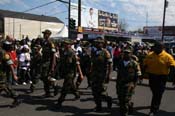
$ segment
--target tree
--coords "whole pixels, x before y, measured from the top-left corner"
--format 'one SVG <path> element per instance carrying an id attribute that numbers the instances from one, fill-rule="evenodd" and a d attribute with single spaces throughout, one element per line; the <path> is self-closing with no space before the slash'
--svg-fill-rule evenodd
<path id="1" fill-rule="evenodd" d="M 139 28 L 138 31 L 138 33 L 144 33 L 143 29 Z"/>

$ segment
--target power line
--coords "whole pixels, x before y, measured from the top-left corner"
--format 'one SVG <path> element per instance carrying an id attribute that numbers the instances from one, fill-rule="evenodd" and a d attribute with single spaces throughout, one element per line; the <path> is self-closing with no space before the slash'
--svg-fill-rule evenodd
<path id="1" fill-rule="evenodd" d="M 33 10 L 36 9 L 40 8 L 53 3 L 57 2 L 57 0 L 50 2 L 37 6 L 24 11 L 20 12 L 21 13 L 25 13 Z M 18 14 L 16 13 L 6 16 L 7 17 L 14 16 Z"/>
<path id="2" fill-rule="evenodd" d="M 31 11 L 39 8 L 42 7 L 46 6 L 53 3 L 57 2 L 58 0 L 54 1 L 53 1 L 40 5 L 30 9 L 23 11 L 23 13 Z"/>
<path id="3" fill-rule="evenodd" d="M 26 10 L 21 12 L 22 13 L 24 13 L 37 9 L 48 5 L 59 1 L 59 2 L 66 3 L 67 5 L 68 2 L 61 0 L 56 0 L 54 1 L 53 1 L 40 5 Z M 8 16 L 13 16 L 17 14 L 18 13 L 14 13 L 14 14 Z"/>
<path id="4" fill-rule="evenodd" d="M 40 5 L 29 9 L 21 12 L 22 13 L 24 13 L 37 9 L 48 5 L 54 3 L 58 1 L 63 2 L 62 0 L 56 0 L 54 1 L 53 1 Z M 24 21 L 17 21 L 19 22 L 14 22 L 17 23 L 26 22 Z M 18 13 L 14 13 L 14 14 L 8 16 L 13 16 L 17 14 Z M 14 23 L 12 22 L 7 22 L 9 23 L 5 23 L 7 24 Z M 35 18 L 31 19 L 34 20 L 35 20 Z M 61 6 L 60 4 L 59 6 Z M 64 3 L 65 3 L 65 2 L 64 1 Z M 60 13 L 61 13 L 61 12 L 60 11 Z"/>
<path id="5" fill-rule="evenodd" d="M 55 0 L 63 3 L 69 4 L 69 2 L 61 0 Z"/>

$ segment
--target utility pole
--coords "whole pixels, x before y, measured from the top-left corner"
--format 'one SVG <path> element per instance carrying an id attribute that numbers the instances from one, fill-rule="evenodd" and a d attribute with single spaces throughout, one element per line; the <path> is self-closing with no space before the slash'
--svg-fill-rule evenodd
<path id="1" fill-rule="evenodd" d="M 81 0 L 78 0 L 78 27 L 81 27 Z"/>
<path id="2" fill-rule="evenodd" d="M 68 11 L 68 28 L 69 26 L 68 31 L 68 38 L 70 39 L 71 38 L 70 29 L 70 23 L 71 11 L 71 0 L 69 0 L 69 4 L 68 2 L 69 6 Z"/>
<path id="3" fill-rule="evenodd" d="M 166 0 L 164 0 L 164 5 L 163 18 L 162 29 L 162 33 L 161 40 L 164 41 L 164 37 L 165 27 L 165 19 L 166 13 L 166 9 L 168 6 L 168 1 Z"/>
<path id="4" fill-rule="evenodd" d="M 146 13 L 146 28 L 148 25 L 148 10 Z"/>
<path id="5" fill-rule="evenodd" d="M 81 0 L 78 0 L 78 33 L 81 34 L 83 30 L 82 31 L 81 22 Z"/>
<path id="6" fill-rule="evenodd" d="M 15 38 L 15 19 L 13 17 L 13 38 Z"/>
<path id="7" fill-rule="evenodd" d="M 43 34 L 42 33 L 41 30 L 42 32 L 41 24 L 41 20 L 40 23 L 40 34 L 39 35 Z"/>
<path id="8" fill-rule="evenodd" d="M 19 32 L 19 38 L 17 38 L 21 40 L 22 39 L 21 36 L 21 25 L 20 23 Z"/>

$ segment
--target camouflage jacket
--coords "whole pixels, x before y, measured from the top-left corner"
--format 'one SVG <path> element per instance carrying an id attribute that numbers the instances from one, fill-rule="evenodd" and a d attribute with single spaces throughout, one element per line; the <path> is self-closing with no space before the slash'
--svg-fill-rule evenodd
<path id="1" fill-rule="evenodd" d="M 9 69 L 9 65 L 13 65 L 13 62 L 10 57 L 4 50 L 0 49 L 0 83 L 2 83 L 6 82 L 7 79 L 6 76 L 7 69 Z"/>
<path id="2" fill-rule="evenodd" d="M 45 62 L 51 62 L 53 60 L 53 56 L 56 51 L 55 46 L 51 41 L 47 40 L 46 39 L 43 43 L 42 48 L 42 60 L 43 64 Z"/>
<path id="3" fill-rule="evenodd" d="M 74 74 L 75 76 L 76 72 L 76 67 L 77 69 L 76 65 L 77 61 L 75 52 L 70 48 L 69 49 L 64 51 L 62 57 L 60 58 L 60 62 L 62 67 L 61 68 L 61 72 L 63 76 L 70 74 Z"/>
<path id="4" fill-rule="evenodd" d="M 125 65 L 123 60 L 120 61 L 118 67 L 118 72 L 117 81 L 123 82 L 125 83 L 132 82 L 136 82 L 138 78 L 138 76 L 141 76 L 141 72 L 140 68 L 139 63 L 131 59 L 125 67 Z"/>
<path id="5" fill-rule="evenodd" d="M 96 53 L 95 51 L 94 56 L 93 54 L 91 59 L 92 65 L 92 72 L 102 73 L 106 73 L 108 65 L 108 63 L 111 63 L 112 61 L 110 53 L 105 49 L 99 49 L 101 50 L 96 50 Z"/>

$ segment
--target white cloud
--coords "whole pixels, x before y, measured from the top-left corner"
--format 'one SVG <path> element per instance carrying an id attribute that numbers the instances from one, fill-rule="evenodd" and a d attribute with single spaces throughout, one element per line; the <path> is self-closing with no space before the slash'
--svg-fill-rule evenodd
<path id="1" fill-rule="evenodd" d="M 29 6 L 23 1 L 25 0 L 11 0 L 11 2 L 16 4 L 19 5 L 20 8 L 20 6 L 24 8 L 29 8 Z"/>
<path id="2" fill-rule="evenodd" d="M 116 3 L 112 2 L 111 2 L 110 6 L 113 8 L 116 7 Z"/>
<path id="3" fill-rule="evenodd" d="M 102 0 L 92 0 L 95 2 L 100 2 Z"/>
<path id="4" fill-rule="evenodd" d="M 10 0 L 0 0 L 0 4 L 2 5 L 7 4 L 11 2 Z"/>
<path id="5" fill-rule="evenodd" d="M 130 14 L 130 13 L 133 14 L 138 14 L 138 11 L 136 10 L 138 10 L 136 6 L 134 4 L 126 3 L 122 5 L 122 7 L 125 13 Z"/>
<path id="6" fill-rule="evenodd" d="M 131 1 L 126 2 L 128 3 L 123 3 L 122 6 L 123 10 L 126 12 L 126 16 L 128 14 L 133 14 L 134 17 L 135 15 L 138 19 L 143 19 L 143 23 L 144 22 L 146 17 L 146 13 L 148 12 L 148 18 L 149 22 L 152 22 L 160 24 L 162 23 L 163 9 L 164 4 L 163 0 L 133 0 Z M 171 17 L 167 17 L 167 21 L 170 25 L 171 23 L 172 22 L 173 22 L 172 25 L 174 22 L 172 21 L 173 17 L 174 16 L 169 16 Z M 174 7 L 170 8 L 169 9 L 170 12 L 175 12 L 175 11 Z M 126 0 L 119 0 L 122 1 L 128 1 Z"/>
<path id="7" fill-rule="evenodd" d="M 129 2 L 131 0 L 117 0 L 120 2 Z"/>
<path id="8" fill-rule="evenodd" d="M 92 6 L 98 9 L 100 9 L 106 11 L 112 12 L 114 11 L 118 13 L 120 18 L 125 18 L 131 22 L 127 22 L 129 23 L 135 23 L 130 25 L 134 26 L 140 25 L 141 26 L 145 26 L 146 18 L 148 12 L 148 25 L 162 25 L 163 11 L 164 4 L 164 0 L 82 0 L 83 3 L 85 3 L 84 5 Z M 169 5 L 167 9 L 166 22 L 165 24 L 168 25 L 175 25 L 175 4 L 174 0 L 167 0 L 169 1 Z M 136 22 L 137 25 L 135 25 Z"/>
<path id="9" fill-rule="evenodd" d="M 29 8 L 29 6 L 22 0 L 0 0 L 0 5 L 8 5 L 12 4 L 19 5 L 24 8 Z"/>

